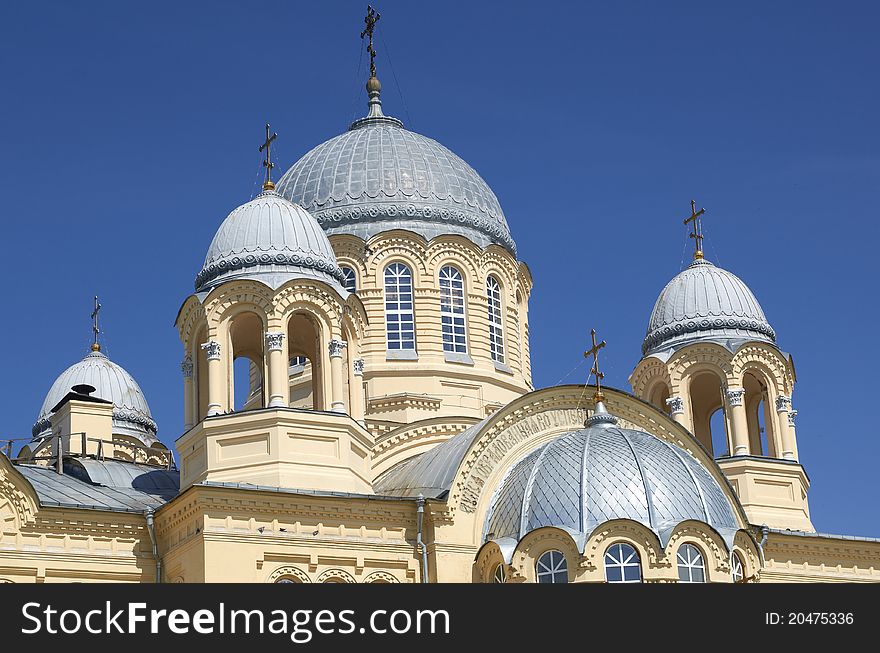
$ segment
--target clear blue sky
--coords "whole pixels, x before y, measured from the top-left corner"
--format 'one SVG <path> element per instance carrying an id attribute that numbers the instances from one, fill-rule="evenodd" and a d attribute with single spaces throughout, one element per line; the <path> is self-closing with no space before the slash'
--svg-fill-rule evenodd
<path id="1" fill-rule="evenodd" d="M 706 210 L 707 255 L 749 283 L 779 335 L 780 346 L 795 356 L 798 378 L 795 397 L 801 458 L 814 484 L 809 496 L 815 525 L 822 531 L 880 536 L 876 472 L 880 451 L 876 418 L 878 206 L 880 202 L 880 88 L 877 83 L 879 9 L 868 3 L 382 2 L 377 47 L 385 110 L 451 148 L 474 166 L 494 189 L 536 282 L 530 306 L 535 386 L 555 385 L 579 362 L 591 326 L 607 339 L 608 381 L 621 389 L 640 354 L 647 318 L 657 294 L 682 265 L 687 240 L 682 222 L 693 196 Z M 338 2 L 5 2 L 0 9 L 0 178 L 5 285 L 0 337 L 6 348 L 0 384 L 0 437 L 26 437 L 55 375 L 87 353 L 92 294 L 104 303 L 105 351 L 134 375 L 146 393 L 164 442 L 173 443 L 182 425 L 181 347 L 173 323 L 221 219 L 255 193 L 263 122 L 270 121 L 279 134 L 278 157 L 282 170 L 365 111 L 365 65 L 359 37 L 366 1 Z M 584 366 L 567 382 L 583 381 Z"/>

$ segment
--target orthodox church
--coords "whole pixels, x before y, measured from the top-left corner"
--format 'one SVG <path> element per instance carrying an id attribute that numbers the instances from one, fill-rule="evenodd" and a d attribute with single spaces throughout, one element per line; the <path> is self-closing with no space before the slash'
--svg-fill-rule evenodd
<path id="1" fill-rule="evenodd" d="M 182 344 L 181 385 L 185 419 L 172 452 L 161 442 L 145 396 L 131 374 L 101 352 L 96 318 L 93 350 L 57 377 L 37 413 L 30 442 L 8 444 L 0 458 L 0 582 L 8 582 L 509 583 L 879 581 L 880 540 L 817 533 L 808 509 L 809 478 L 797 449 L 794 366 L 753 293 L 741 279 L 702 256 L 701 214 L 692 202 L 693 261 L 663 288 L 651 312 L 630 391 L 602 387 L 603 340 L 591 342 L 593 384 L 532 387 L 528 311 L 532 281 L 496 195 L 473 168 L 444 146 L 384 113 L 372 39 L 377 15 L 370 10 L 365 21 L 371 61 L 367 113 L 344 132 L 314 147 L 273 183 L 270 128 L 262 147 L 266 177 L 260 194 L 230 212 L 219 226 L 176 322 Z M 239 360 L 248 367 L 247 392 L 235 372 Z"/>

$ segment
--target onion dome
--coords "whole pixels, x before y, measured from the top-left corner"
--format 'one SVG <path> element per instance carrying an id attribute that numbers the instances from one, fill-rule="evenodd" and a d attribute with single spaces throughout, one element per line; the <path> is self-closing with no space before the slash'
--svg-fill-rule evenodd
<path id="1" fill-rule="evenodd" d="M 542 527 L 555 527 L 568 531 L 581 547 L 597 526 L 614 519 L 629 519 L 640 523 L 654 532 L 665 547 L 676 525 L 686 520 L 694 520 L 707 524 L 718 532 L 730 546 L 738 527 L 733 504 L 712 474 L 695 458 L 683 449 L 642 431 L 621 428 L 600 402 L 582 430 L 566 433 L 535 449 L 511 468 L 493 499 L 485 524 L 486 538 L 497 541 L 506 539 L 518 541 L 529 532 Z"/>
<path id="2" fill-rule="evenodd" d="M 702 258 L 696 258 L 688 267 L 673 278 L 661 292 L 652 311 L 642 348 L 645 355 L 662 350 L 677 348 L 696 341 L 707 341 L 729 346 L 737 341 L 758 340 L 775 344 L 776 336 L 755 296 L 742 280 L 730 272 L 716 266 Z"/>
<path id="3" fill-rule="evenodd" d="M 259 279 L 274 288 L 293 278 L 307 278 L 321 280 L 331 285 L 341 294 L 346 294 L 340 283 L 343 275 L 327 237 L 313 217 L 301 207 L 283 198 L 269 187 L 255 198 L 232 211 L 220 226 L 209 247 L 204 264 L 195 281 L 196 292 L 204 292 L 225 281 L 235 279 Z"/>
<path id="4" fill-rule="evenodd" d="M 54 407 L 77 385 L 88 385 L 96 388 L 91 396 L 113 402 L 112 421 L 112 430 L 114 434 L 133 436 L 148 446 L 157 441 L 157 426 L 151 415 L 150 409 L 139 385 L 125 369 L 113 362 L 95 344 L 92 351 L 82 360 L 66 369 L 56 380 L 51 387 L 44 401 L 37 421 L 31 431 L 36 439 L 51 434 L 50 416 Z"/>
<path id="5" fill-rule="evenodd" d="M 516 255 L 516 248 L 500 205 L 493 191 L 472 167 L 437 141 L 405 129 L 401 120 L 383 115 L 379 98 L 381 87 L 379 80 L 372 76 L 367 85 L 369 100 L 369 115 L 352 123 L 348 131 L 317 146 L 305 155 L 284 174 L 278 183 L 278 193 L 309 210 L 328 234 L 353 234 L 365 240 L 378 233 L 394 229 L 406 229 L 419 234 L 429 240 L 440 234 L 460 234 L 483 248 L 494 242 Z"/>

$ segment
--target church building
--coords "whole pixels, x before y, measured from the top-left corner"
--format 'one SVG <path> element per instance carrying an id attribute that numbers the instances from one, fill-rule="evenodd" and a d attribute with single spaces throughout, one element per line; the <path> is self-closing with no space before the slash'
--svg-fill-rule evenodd
<path id="1" fill-rule="evenodd" d="M 177 312 L 184 424 L 156 424 L 135 377 L 101 352 L 97 297 L 92 351 L 58 376 L 36 413 L 31 441 L 10 443 L 0 454 L 0 582 L 277 583 L 859 582 L 880 580 L 880 540 L 821 533 L 810 517 L 808 460 L 800 460 L 797 443 L 794 364 L 755 296 L 740 278 L 703 257 L 701 211 L 691 203 L 693 261 L 663 287 L 653 308 L 644 306 L 647 330 L 628 390 L 603 387 L 602 361 L 615 354 L 594 332 L 588 353 L 592 364 L 590 384 L 533 388 L 529 343 L 529 304 L 533 281 L 496 195 L 473 168 L 447 148 L 384 112 L 373 46 L 374 13 L 369 10 L 364 35 L 370 59 L 366 115 L 306 153 L 275 182 L 271 152 L 276 135 L 266 126 L 263 192 L 223 216 L 203 216 L 218 225 L 190 294 Z M 160 428 L 177 436 L 171 451 L 157 437 Z"/>

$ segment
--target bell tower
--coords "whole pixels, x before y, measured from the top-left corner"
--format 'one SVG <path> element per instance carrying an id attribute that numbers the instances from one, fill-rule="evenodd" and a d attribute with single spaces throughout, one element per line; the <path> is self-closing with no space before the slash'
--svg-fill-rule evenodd
<path id="1" fill-rule="evenodd" d="M 753 524 L 813 532 L 806 495 L 810 484 L 798 457 L 792 396 L 796 379 L 792 357 L 778 348 L 775 334 L 754 294 L 740 278 L 706 260 L 702 248 L 703 230 L 702 221 L 705 211 L 691 202 L 691 214 L 685 221 L 695 245 L 692 262 L 666 285 L 653 308 L 643 346 L 643 355 L 629 379 L 635 394 L 668 413 L 672 419 L 689 429 L 704 448 L 712 454 L 729 479 Z"/>

